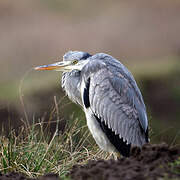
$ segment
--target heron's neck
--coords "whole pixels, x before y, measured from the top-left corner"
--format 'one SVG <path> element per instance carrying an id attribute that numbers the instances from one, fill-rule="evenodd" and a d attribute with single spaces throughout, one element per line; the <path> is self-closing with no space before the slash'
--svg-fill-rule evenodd
<path id="1" fill-rule="evenodd" d="M 80 86 L 80 71 L 73 71 L 69 72 L 64 72 L 62 75 L 62 82 L 61 80 L 62 87 L 65 91 L 69 98 L 74 102 L 81 105 L 82 106 L 83 106 L 82 99 L 81 101 Z"/>

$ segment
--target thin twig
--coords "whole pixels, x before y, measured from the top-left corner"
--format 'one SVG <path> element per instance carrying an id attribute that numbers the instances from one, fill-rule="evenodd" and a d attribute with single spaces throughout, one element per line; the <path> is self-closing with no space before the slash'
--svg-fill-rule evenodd
<path id="1" fill-rule="evenodd" d="M 19 90 L 19 95 L 21 104 L 23 108 L 23 110 L 25 117 L 27 125 L 30 126 L 28 119 L 27 111 L 26 110 L 23 97 L 24 97 L 24 95 L 22 89 L 24 81 L 27 76 L 33 69 L 32 67 L 31 69 L 30 69 L 25 73 L 20 81 Z"/>

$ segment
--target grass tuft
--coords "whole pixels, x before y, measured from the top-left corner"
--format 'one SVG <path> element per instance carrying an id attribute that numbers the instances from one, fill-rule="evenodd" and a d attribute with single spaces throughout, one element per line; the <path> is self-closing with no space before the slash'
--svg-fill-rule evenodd
<path id="1" fill-rule="evenodd" d="M 89 137 L 89 132 L 86 126 L 79 127 L 78 120 L 75 120 L 63 133 L 59 134 L 57 129 L 52 136 L 47 130 L 43 130 L 43 123 L 41 122 L 28 125 L 28 128 L 21 127 L 20 131 L 17 136 L 13 129 L 8 136 L 10 137 L 0 136 L 0 173 L 16 172 L 20 172 L 30 177 L 36 177 L 50 172 L 58 174 L 61 178 L 65 178 L 65 177 L 74 164 L 85 164 L 89 160 L 101 158 L 107 159 L 108 155 L 104 152 L 100 151 L 93 141 Z"/>

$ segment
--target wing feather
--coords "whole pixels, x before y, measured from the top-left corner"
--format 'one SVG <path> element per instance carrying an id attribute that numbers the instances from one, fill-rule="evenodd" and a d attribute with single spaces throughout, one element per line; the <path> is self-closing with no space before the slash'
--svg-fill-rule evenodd
<path id="1" fill-rule="evenodd" d="M 110 67 L 111 65 L 103 61 L 102 65 L 100 61 L 92 60 L 90 64 L 88 63 L 82 72 L 85 78 L 90 77 L 90 85 L 89 96 L 90 106 L 94 114 L 99 115 L 101 121 L 105 123 L 108 127 L 110 129 L 121 138 L 129 143 L 134 145 L 141 146 L 147 142 L 146 132 L 147 130 L 147 119 L 145 106 L 143 101 L 139 90 L 133 78 L 129 78 L 129 74 L 124 72 L 121 68 L 122 64 L 116 72 L 111 70 L 115 67 L 114 66 Z M 96 67 L 101 67 L 96 69 L 90 66 L 94 66 L 98 63 L 101 64 Z M 108 64 L 108 68 L 106 65 Z M 143 131 L 140 130 L 143 129 Z"/>

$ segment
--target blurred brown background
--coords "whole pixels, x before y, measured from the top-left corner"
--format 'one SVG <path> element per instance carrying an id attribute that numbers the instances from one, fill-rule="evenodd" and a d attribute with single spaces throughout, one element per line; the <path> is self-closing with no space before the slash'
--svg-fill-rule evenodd
<path id="1" fill-rule="evenodd" d="M 0 112 L 1 129 L 7 131 L 7 124 L 14 124 L 13 127 L 18 128 L 20 119 L 25 119 L 24 114 L 25 110 L 29 121 L 43 119 L 49 119 L 51 113 L 54 107 L 54 96 L 61 102 L 59 106 L 61 118 L 67 120 L 73 114 L 74 118 L 78 117 L 84 120 L 83 115 L 79 108 L 71 103 L 66 99 L 61 100 L 64 95 L 60 86 L 60 74 L 56 72 L 35 72 L 29 70 L 35 66 L 55 62 L 57 58 L 61 59 L 64 53 L 70 50 L 76 50 L 85 51 L 94 54 L 98 52 L 105 52 L 121 60 L 129 69 L 134 75 L 143 94 L 148 113 L 151 129 L 152 142 L 166 141 L 170 144 L 172 143 L 176 144 L 180 143 L 180 82 L 180 6 L 180 0 L 136 0 L 132 1 L 128 0 L 112 1 L 105 0 L 101 1 L 69 0 L 38 0 L 34 1 L 30 0 L 26 1 L 22 0 L 1 0 L 0 5 Z M 57 119 L 55 112 L 52 118 Z M 70 115 L 67 108 L 72 110 Z M 24 105 L 22 107 L 22 97 Z"/>

